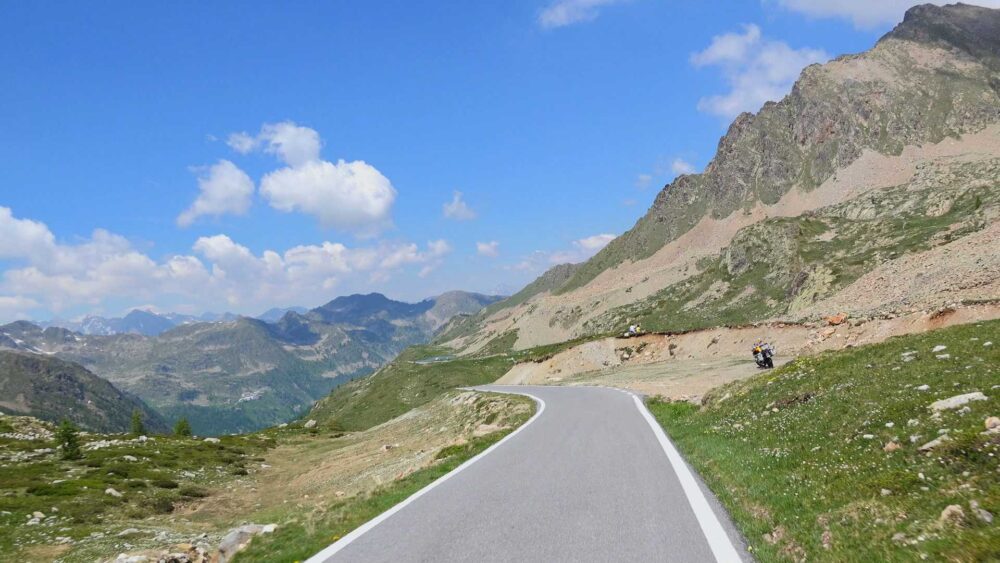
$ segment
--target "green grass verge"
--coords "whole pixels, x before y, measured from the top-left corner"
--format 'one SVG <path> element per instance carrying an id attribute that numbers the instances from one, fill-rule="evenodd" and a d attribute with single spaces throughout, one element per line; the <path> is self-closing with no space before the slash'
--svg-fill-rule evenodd
<path id="1" fill-rule="evenodd" d="M 371 376 L 351 382 L 338 388 L 325 398 L 319 401 L 305 418 L 315 419 L 334 429 L 360 431 L 378 425 L 430 401 L 446 392 L 459 387 L 488 384 L 502 376 L 513 364 L 512 359 L 504 355 L 481 358 L 461 358 L 445 362 L 419 364 L 415 361 L 438 355 L 445 349 L 431 346 L 415 346 L 407 349 L 393 362 Z"/>
<path id="2" fill-rule="evenodd" d="M 261 453 L 275 445 L 274 439 L 263 436 L 222 437 L 218 444 L 192 438 L 156 436 L 142 443 L 125 435 L 91 435 L 81 436 L 84 453 L 80 460 L 61 460 L 55 453 L 39 454 L 41 447 L 55 447 L 54 443 L 0 437 L 0 547 L 0 560 L 26 560 L 21 550 L 35 546 L 55 543 L 54 538 L 63 537 L 78 541 L 96 533 L 109 533 L 128 524 L 141 524 L 147 517 L 171 513 L 177 503 L 208 496 L 208 487 L 215 487 L 247 473 L 247 468 Z M 35 511 L 45 514 L 39 525 L 24 525 Z M 94 440 L 106 440 L 111 445 L 95 450 L 86 449 Z M 122 495 L 118 497 L 105 493 L 110 487 Z M 11 418 L 2 425 L 11 428 Z"/>
<path id="3" fill-rule="evenodd" d="M 282 526 L 273 534 L 255 539 L 247 550 L 240 553 L 236 559 L 237 563 L 303 561 L 363 524 L 396 505 L 497 442 L 513 430 L 507 430 L 475 438 L 463 445 L 444 448 L 438 452 L 433 465 L 415 472 L 365 495 L 334 503 L 306 517 Z M 524 423 L 533 411 L 517 422 L 517 427 Z M 528 398 L 521 397 L 514 399 L 530 402 Z"/>
<path id="4" fill-rule="evenodd" d="M 1000 517 L 1000 434 L 983 435 L 986 416 L 1000 416 L 1000 321 L 991 321 L 891 339 L 885 343 L 798 359 L 777 370 L 722 387 L 707 395 L 702 409 L 690 404 L 649 401 L 651 411 L 734 517 L 760 560 L 887 561 L 937 560 L 960 561 L 1000 561 L 1000 528 L 981 519 L 969 502 Z M 928 406 L 934 401 L 978 390 L 989 398 L 968 403 L 968 410 L 953 409 L 934 416 Z M 958 504 L 965 515 L 952 524 L 938 522 L 944 508 Z M 951 440 L 925 454 L 917 449 L 938 436 L 945 429 Z M 904 361 L 904 352 L 917 351 L 912 361 Z M 884 445 L 895 442 L 901 448 L 886 452 Z M 931 351 L 940 344 L 948 347 L 940 353 Z"/>

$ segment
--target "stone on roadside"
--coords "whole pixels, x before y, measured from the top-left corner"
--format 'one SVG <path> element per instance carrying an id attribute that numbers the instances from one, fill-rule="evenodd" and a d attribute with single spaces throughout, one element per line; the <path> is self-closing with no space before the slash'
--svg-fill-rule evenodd
<path id="1" fill-rule="evenodd" d="M 931 441 L 926 443 L 918 448 L 919 451 L 924 452 L 929 451 L 939 446 L 945 442 L 950 441 L 950 437 L 946 434 L 941 436 Z"/>
<path id="2" fill-rule="evenodd" d="M 979 519 L 984 522 L 988 524 L 992 524 L 993 520 L 993 514 L 981 508 L 977 500 L 970 500 L 969 505 L 972 513 Z"/>
<path id="3" fill-rule="evenodd" d="M 254 536 L 274 532 L 277 526 L 274 524 L 263 525 L 253 524 L 249 524 L 232 529 L 221 541 L 218 548 L 218 563 L 227 563 L 232 559 L 234 555 L 248 546 Z"/>
<path id="4" fill-rule="evenodd" d="M 836 326 L 844 323 L 848 318 L 848 314 L 843 312 L 838 314 L 830 316 L 825 319 L 828 324 L 832 326 Z"/>
<path id="5" fill-rule="evenodd" d="M 965 513 L 963 509 L 960 505 L 948 505 L 942 512 L 938 519 L 939 525 L 943 527 L 957 527 L 963 525 L 965 518 Z"/>
<path id="6" fill-rule="evenodd" d="M 975 392 L 959 395 L 936 401 L 928 407 L 933 411 L 938 411 L 954 409 L 962 406 L 972 401 L 984 401 L 988 399 L 982 392 Z"/>

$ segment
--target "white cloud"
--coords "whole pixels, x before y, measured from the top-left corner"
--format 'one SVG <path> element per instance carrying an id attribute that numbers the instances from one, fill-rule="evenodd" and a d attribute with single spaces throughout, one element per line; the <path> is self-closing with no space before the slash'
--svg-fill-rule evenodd
<path id="1" fill-rule="evenodd" d="M 394 273 L 410 270 L 424 276 L 440 265 L 453 248 L 447 240 L 430 240 L 423 249 L 414 244 L 385 242 L 354 248 L 335 242 L 296 246 L 283 251 L 264 250 L 259 255 L 223 234 L 198 238 L 190 255 L 173 255 L 157 260 L 139 251 L 124 237 L 98 229 L 88 238 L 73 244 L 60 243 L 44 223 L 15 217 L 9 209 L 0 207 L 0 257 L 11 265 L 0 274 L 0 317 L 24 316 L 30 310 L 45 310 L 55 314 L 68 309 L 131 308 L 138 304 L 163 303 L 179 299 L 190 306 L 217 311 L 222 303 L 238 312 L 250 312 L 267 307 L 316 299 L 345 284 L 358 289 L 370 286 L 370 280 L 386 280 Z"/>
<path id="2" fill-rule="evenodd" d="M 286 212 L 297 211 L 315 216 L 325 226 L 354 232 L 363 235 L 376 234 L 391 224 L 391 212 L 397 193 L 390 181 L 375 168 L 363 161 L 347 162 L 341 159 L 336 164 L 326 161 L 311 161 L 296 167 L 286 167 L 267 174 L 261 179 L 260 194 L 276 209 Z"/>
<path id="3" fill-rule="evenodd" d="M 836 18 L 849 19 L 856 28 L 869 29 L 885 25 L 890 25 L 900 22 L 906 10 L 915 5 L 929 3 L 940 5 L 951 3 L 953 0 L 793 0 L 777 0 L 778 5 L 813 18 Z M 968 3 L 993 8 L 1000 8 L 1000 0 L 976 0 Z"/>
<path id="4" fill-rule="evenodd" d="M 671 163 L 671 170 L 676 177 L 676 175 L 691 174 L 695 172 L 694 166 L 690 163 L 680 158 L 675 158 Z"/>
<path id="5" fill-rule="evenodd" d="M 573 242 L 574 245 L 582 250 L 595 253 L 604 247 L 614 239 L 616 238 L 616 235 L 610 234 L 599 234 L 577 240 Z"/>
<path id="6" fill-rule="evenodd" d="M 653 178 L 652 174 L 642 173 L 637 176 L 637 177 L 634 183 L 637 188 L 643 189 L 647 187 L 652 183 Z"/>
<path id="7" fill-rule="evenodd" d="M 199 217 L 204 215 L 245 214 L 250 207 L 254 190 L 254 184 L 250 177 L 229 160 L 221 160 L 210 167 L 199 169 L 198 182 L 200 193 L 191 206 L 177 217 L 177 225 L 184 227 L 189 226 Z"/>
<path id="8" fill-rule="evenodd" d="M 227 139 L 226 144 L 240 154 L 248 154 L 259 147 L 259 142 L 257 138 L 245 132 L 231 133 Z"/>
<path id="9" fill-rule="evenodd" d="M 425 263 L 439 259 L 452 251 L 451 245 L 445 240 L 428 241 L 426 251 L 423 252 L 419 251 L 417 245 L 412 243 L 401 246 L 390 252 L 382 259 L 381 264 L 382 268 L 387 269 L 395 268 L 405 264 Z"/>
<path id="10" fill-rule="evenodd" d="M 697 68 L 718 67 L 729 84 L 730 91 L 725 94 L 706 97 L 699 100 L 698 110 L 729 119 L 745 111 L 756 111 L 767 101 L 780 99 L 787 93 L 803 68 L 810 64 L 829 60 L 829 55 L 822 50 L 806 48 L 794 49 L 785 43 L 764 38 L 758 25 L 745 25 L 742 33 L 728 33 L 714 37 L 711 44 L 704 50 L 691 56 L 691 63 Z"/>
<path id="11" fill-rule="evenodd" d="M 273 154 L 290 166 L 295 167 L 319 160 L 321 141 L 317 131 L 307 127 L 299 126 L 292 122 L 283 122 L 275 124 L 265 124 L 262 128 L 258 138 L 264 145 L 264 151 Z"/>
<path id="12" fill-rule="evenodd" d="M 4 324 L 15 320 L 28 318 L 30 310 L 37 308 L 40 304 L 36 301 L 32 299 L 16 296 L 0 296 L 0 323 Z"/>
<path id="13" fill-rule="evenodd" d="M 348 162 L 340 159 L 336 163 L 320 159 L 322 141 L 317 130 L 287 121 L 263 125 L 256 137 L 245 133 L 232 133 L 226 143 L 238 152 L 245 154 L 257 150 L 274 155 L 287 166 L 264 175 L 260 183 L 260 193 L 273 208 L 286 212 L 299 212 L 315 216 L 323 226 L 352 232 L 361 236 L 372 236 L 391 226 L 391 212 L 397 193 L 389 180 L 373 166 L 361 160 Z"/>
<path id="14" fill-rule="evenodd" d="M 540 12 L 538 19 L 538 23 L 541 27 L 549 29 L 562 27 L 593 20 L 598 17 L 601 8 L 623 2 L 623 0 L 555 0 Z"/>
<path id="15" fill-rule="evenodd" d="M 44 224 L 28 219 L 19 219 L 14 217 L 10 208 L 0 207 L 0 259 L 36 256 L 43 260 L 47 259 L 54 244 L 54 236 Z"/>
<path id="16" fill-rule="evenodd" d="M 498 256 L 499 252 L 499 242 L 495 241 L 490 241 L 488 242 L 476 242 L 477 253 L 482 256 L 493 258 Z"/>
<path id="17" fill-rule="evenodd" d="M 452 200 L 443 205 L 443 213 L 444 217 L 456 220 L 463 221 L 475 219 L 477 216 L 476 212 L 469 207 L 463 198 L 463 193 L 459 191 L 454 191 Z"/>
<path id="18" fill-rule="evenodd" d="M 570 248 L 553 252 L 537 251 L 509 268 L 518 271 L 540 271 L 557 264 L 585 262 L 612 241 L 617 236 L 612 234 L 598 234 L 572 241 Z"/>

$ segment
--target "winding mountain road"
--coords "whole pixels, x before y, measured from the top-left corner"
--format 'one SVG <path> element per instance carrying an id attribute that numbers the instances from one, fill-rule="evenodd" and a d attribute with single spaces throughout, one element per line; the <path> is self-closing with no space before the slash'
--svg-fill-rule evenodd
<path id="1" fill-rule="evenodd" d="M 741 540 L 721 508 L 690 471 L 640 401 L 631 394 L 615 389 L 580 387 L 483 386 L 475 389 L 531 395 L 539 404 L 538 412 L 530 421 L 490 449 L 314 556 L 309 562 L 512 561 L 672 561 L 685 562 L 750 560 Z"/>

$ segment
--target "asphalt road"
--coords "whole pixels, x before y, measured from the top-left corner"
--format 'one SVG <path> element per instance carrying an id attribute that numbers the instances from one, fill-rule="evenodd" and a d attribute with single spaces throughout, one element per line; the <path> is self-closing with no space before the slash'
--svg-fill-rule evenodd
<path id="1" fill-rule="evenodd" d="M 489 451 L 314 556 L 309 562 L 508 561 L 684 561 L 738 561 L 746 552 L 743 542 L 715 500 L 675 455 L 672 463 L 666 451 L 673 447 L 650 425 L 651 417 L 632 395 L 615 389 L 571 387 L 486 386 L 478 389 L 529 394 L 544 403 L 536 417 Z"/>

